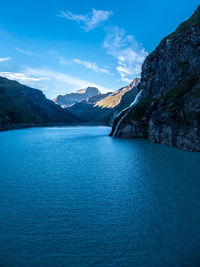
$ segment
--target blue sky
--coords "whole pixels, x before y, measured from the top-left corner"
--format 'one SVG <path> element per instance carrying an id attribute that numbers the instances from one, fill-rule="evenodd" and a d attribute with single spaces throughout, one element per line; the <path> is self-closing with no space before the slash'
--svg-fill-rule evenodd
<path id="1" fill-rule="evenodd" d="M 133 79 L 140 76 L 141 65 L 145 58 L 159 43 L 162 38 L 174 30 L 183 21 L 190 17 L 200 3 L 196 0 L 145 0 L 141 1 L 131 0 L 118 1 L 110 0 L 30 0 L 0 0 L 0 75 L 17 80 L 32 87 L 41 89 L 49 99 L 61 94 L 65 94 L 90 85 L 98 87 L 103 92 L 117 89 L 128 84 Z"/>

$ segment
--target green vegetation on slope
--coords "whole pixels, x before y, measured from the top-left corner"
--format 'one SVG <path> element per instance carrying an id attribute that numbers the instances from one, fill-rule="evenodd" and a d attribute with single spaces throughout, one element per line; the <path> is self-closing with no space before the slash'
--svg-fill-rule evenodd
<path id="1" fill-rule="evenodd" d="M 64 122 L 68 123 L 78 121 L 76 117 L 69 112 L 63 109 L 46 98 L 42 92 L 36 89 L 33 89 L 23 85 L 15 81 L 12 81 L 5 78 L 0 77 L 0 122 L 15 124 L 20 123 L 58 123 Z"/>

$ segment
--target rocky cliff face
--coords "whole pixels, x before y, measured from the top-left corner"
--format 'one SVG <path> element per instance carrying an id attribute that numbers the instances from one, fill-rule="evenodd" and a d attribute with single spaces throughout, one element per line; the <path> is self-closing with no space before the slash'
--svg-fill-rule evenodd
<path id="1" fill-rule="evenodd" d="M 0 77 L 0 131 L 9 129 L 18 128 L 22 128 L 26 126 L 33 126 L 41 124 L 55 124 L 62 123 L 66 124 L 77 123 L 80 121 L 68 111 L 64 110 L 59 106 L 52 101 L 47 99 L 41 91 L 36 89 L 31 88 L 14 81 L 9 80 L 5 78 Z"/>
<path id="2" fill-rule="evenodd" d="M 64 95 L 60 95 L 56 97 L 53 101 L 57 104 L 61 106 L 63 106 L 67 107 L 79 102 L 87 99 L 88 98 L 96 96 L 101 95 L 101 93 L 97 88 L 93 87 L 88 87 L 84 89 L 79 89 L 76 93 L 72 93 Z"/>
<path id="3" fill-rule="evenodd" d="M 122 114 L 115 120 L 111 134 L 112 135 L 120 119 L 124 116 L 114 136 L 120 137 L 147 138 L 155 143 L 159 143 L 173 145 L 185 150 L 194 151 L 200 151 L 200 6 L 193 15 L 193 16 L 183 23 L 171 34 L 162 40 L 158 47 L 147 57 L 142 67 L 141 81 L 138 87 L 138 91 L 142 90 L 142 96 L 137 105 L 131 108 L 127 114 Z"/>

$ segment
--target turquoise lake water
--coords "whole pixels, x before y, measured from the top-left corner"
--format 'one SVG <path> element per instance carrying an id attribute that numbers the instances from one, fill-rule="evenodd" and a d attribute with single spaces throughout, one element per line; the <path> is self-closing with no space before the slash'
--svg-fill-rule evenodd
<path id="1" fill-rule="evenodd" d="M 200 266 L 200 153 L 185 152 L 169 146 L 153 144 L 145 140 L 136 140 L 118 139 L 109 137 L 110 128 L 104 127 L 59 127 L 55 128 L 37 128 L 0 132 L 0 266 L 106 266 L 140 266 L 150 267 L 163 266 Z"/>

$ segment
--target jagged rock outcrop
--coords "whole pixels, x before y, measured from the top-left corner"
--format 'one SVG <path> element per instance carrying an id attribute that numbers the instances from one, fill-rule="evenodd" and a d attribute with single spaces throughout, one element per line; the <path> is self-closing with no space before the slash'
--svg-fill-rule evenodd
<path id="1" fill-rule="evenodd" d="M 120 137 L 147 138 L 152 142 L 172 145 L 180 148 L 184 150 L 195 151 L 200 151 L 200 6 L 191 17 L 177 28 L 175 32 L 163 39 L 159 45 L 146 59 L 142 67 L 141 81 L 138 86 L 138 91 L 142 90 L 142 96 L 137 105 L 131 108 L 118 127 L 115 136 Z M 114 122 L 111 134 L 112 135 L 119 121 L 126 114 L 122 113 Z"/>
<path id="2" fill-rule="evenodd" d="M 52 101 L 47 99 L 43 93 L 39 90 L 28 87 L 17 82 L 0 77 L 0 131 L 5 130 L 16 128 L 21 128 L 31 126 L 42 125 L 65 124 L 78 123 L 81 121 L 68 111 L 63 109 Z"/>
<path id="3" fill-rule="evenodd" d="M 77 92 L 64 95 L 60 95 L 58 96 L 54 99 L 53 100 L 55 103 L 61 106 L 66 107 L 70 106 L 76 103 L 80 102 L 89 98 L 101 95 L 101 93 L 97 88 L 93 87 L 88 87 L 84 89 L 81 89 L 77 90 Z"/>

